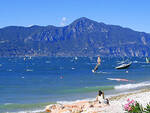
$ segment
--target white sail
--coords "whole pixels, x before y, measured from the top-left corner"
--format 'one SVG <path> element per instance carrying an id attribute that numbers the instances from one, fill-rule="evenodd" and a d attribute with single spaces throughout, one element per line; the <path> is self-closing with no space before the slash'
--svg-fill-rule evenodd
<path id="1" fill-rule="evenodd" d="M 146 56 L 146 63 L 150 63 L 150 61 Z"/>

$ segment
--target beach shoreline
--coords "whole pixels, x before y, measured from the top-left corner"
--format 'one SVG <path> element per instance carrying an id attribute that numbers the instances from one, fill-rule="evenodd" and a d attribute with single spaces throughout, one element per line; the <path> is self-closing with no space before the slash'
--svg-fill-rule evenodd
<path id="1" fill-rule="evenodd" d="M 51 111 L 53 110 L 49 107 L 54 105 L 51 105 L 46 106 L 45 110 L 46 111 L 41 113 L 58 113 L 56 112 L 61 113 L 124 113 L 125 111 L 123 107 L 127 102 L 127 99 L 130 99 L 139 102 L 141 105 L 146 106 L 150 101 L 150 88 L 148 88 L 146 89 L 137 90 L 136 92 L 130 92 L 125 94 L 121 94 L 113 96 L 107 97 L 109 100 L 110 104 L 108 105 L 102 105 L 95 104 L 95 105 L 91 107 L 90 108 L 90 104 L 88 104 L 84 101 L 85 103 L 88 107 L 85 109 L 80 108 L 80 110 L 74 109 L 73 107 L 71 108 L 75 110 L 73 111 L 69 110 Z M 57 105 L 63 105 L 60 107 L 64 106 L 77 105 L 77 106 L 81 104 L 82 102 L 83 104 L 83 101 L 79 101 L 75 103 L 61 104 L 54 104 Z M 92 99 L 91 102 L 93 101 Z M 96 108 L 95 106 L 96 105 Z"/>

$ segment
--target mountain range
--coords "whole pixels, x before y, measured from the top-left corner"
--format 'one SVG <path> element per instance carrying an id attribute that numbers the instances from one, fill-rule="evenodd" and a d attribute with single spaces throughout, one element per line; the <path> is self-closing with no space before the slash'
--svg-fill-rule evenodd
<path id="1" fill-rule="evenodd" d="M 150 34 L 148 33 L 135 31 L 131 29 L 115 25 L 109 25 L 91 20 L 85 17 L 83 17 L 76 20 L 69 25 L 62 27 L 58 27 L 50 25 L 48 26 L 39 26 L 35 25 L 30 27 L 15 26 L 11 26 L 5 27 L 0 29 L 0 55 L 1 57 L 24 56 L 62 56 L 66 57 L 71 56 L 112 56 L 129 56 L 127 57 L 136 56 L 150 56 Z"/>

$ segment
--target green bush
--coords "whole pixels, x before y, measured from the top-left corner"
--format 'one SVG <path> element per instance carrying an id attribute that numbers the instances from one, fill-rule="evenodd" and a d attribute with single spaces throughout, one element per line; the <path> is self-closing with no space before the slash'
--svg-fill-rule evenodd
<path id="1" fill-rule="evenodd" d="M 136 100 L 136 102 L 133 100 L 128 99 L 127 101 L 128 103 L 124 105 L 125 112 L 126 110 L 127 112 L 128 113 L 150 113 L 150 104 L 147 104 L 146 108 L 143 108 L 142 104 L 141 106 Z"/>
<path id="2" fill-rule="evenodd" d="M 150 113 L 150 104 L 147 104 L 146 108 L 144 109 L 145 113 Z"/>

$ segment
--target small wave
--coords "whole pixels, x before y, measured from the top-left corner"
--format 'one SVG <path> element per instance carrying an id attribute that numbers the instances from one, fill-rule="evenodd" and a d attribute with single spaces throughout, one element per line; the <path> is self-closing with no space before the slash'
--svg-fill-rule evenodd
<path id="1" fill-rule="evenodd" d="M 51 61 L 47 61 L 44 63 L 51 63 Z"/>
<path id="2" fill-rule="evenodd" d="M 12 69 L 8 69 L 7 71 L 12 71 Z"/>
<path id="3" fill-rule="evenodd" d="M 85 93 L 98 91 L 99 89 L 104 90 L 109 90 L 114 89 L 114 86 L 97 86 L 93 87 L 85 87 L 81 88 L 71 89 L 64 90 L 61 92 L 66 93 Z"/>
<path id="4" fill-rule="evenodd" d="M 26 69 L 27 72 L 32 72 L 34 70 L 30 69 Z"/>
<path id="5" fill-rule="evenodd" d="M 133 61 L 133 63 L 138 63 L 138 61 Z"/>
<path id="6" fill-rule="evenodd" d="M 147 82 L 143 82 L 134 84 L 129 84 L 116 86 L 114 88 L 118 90 L 125 90 L 132 89 L 141 88 L 146 86 L 150 86 L 150 82 L 148 80 Z"/>
<path id="7" fill-rule="evenodd" d="M 3 105 L 9 105 L 14 103 L 6 103 Z"/>
<path id="8" fill-rule="evenodd" d="M 59 67 L 59 69 L 64 69 L 64 67 Z"/>
<path id="9" fill-rule="evenodd" d="M 107 74 L 111 74 L 109 72 L 99 71 L 94 73 L 98 73 Z"/>
<path id="10" fill-rule="evenodd" d="M 138 63 L 142 64 L 146 64 L 146 62 L 138 61 Z"/>
<path id="11" fill-rule="evenodd" d="M 94 101 L 96 99 L 94 98 L 89 98 L 85 99 L 78 100 L 70 101 L 58 101 L 55 103 L 64 104 L 70 104 L 79 102 L 84 101 Z"/>
<path id="12" fill-rule="evenodd" d="M 116 64 L 122 64 L 126 62 L 124 61 L 117 61 L 118 63 Z"/>
<path id="13" fill-rule="evenodd" d="M 44 108 L 48 105 L 53 104 L 57 104 L 55 103 L 44 103 L 30 104 L 22 104 L 8 103 L 3 103 L 5 104 L 0 104 L 0 113 L 3 112 L 7 111 L 7 113 L 35 113 L 44 112 Z"/>
<path id="14" fill-rule="evenodd" d="M 34 111 L 26 110 L 28 111 L 23 111 L 11 112 L 6 112 L 9 113 L 41 113 L 46 111 L 44 110 L 32 110 Z"/>
<path id="15" fill-rule="evenodd" d="M 140 67 L 150 67 L 150 65 L 143 65 Z"/>

